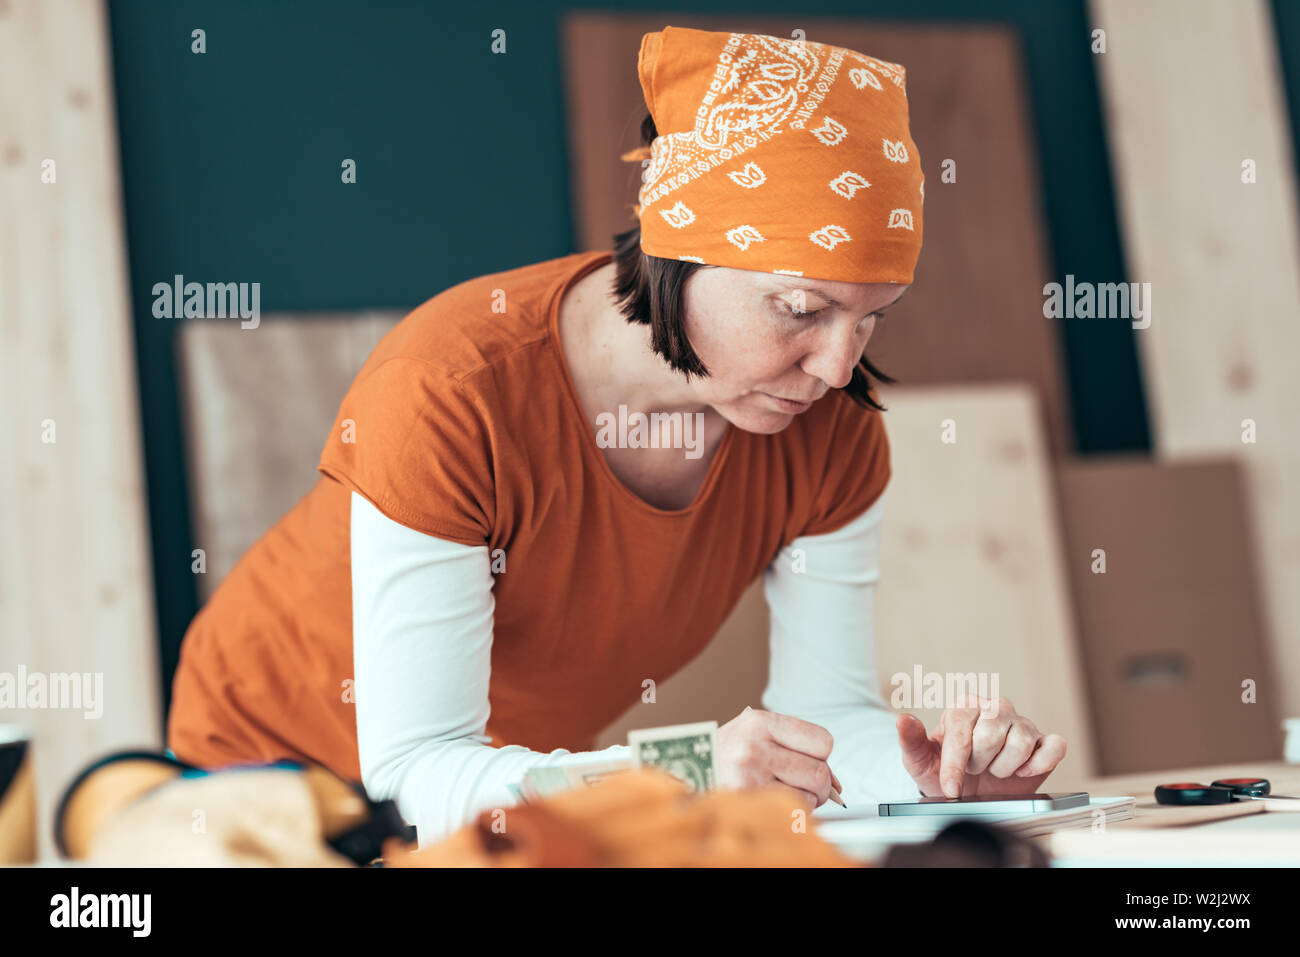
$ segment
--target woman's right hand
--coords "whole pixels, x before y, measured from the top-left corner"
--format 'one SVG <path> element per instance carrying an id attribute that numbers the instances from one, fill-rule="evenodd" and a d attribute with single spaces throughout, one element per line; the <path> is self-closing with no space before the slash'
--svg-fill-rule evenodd
<path id="1" fill-rule="evenodd" d="M 716 783 L 719 788 L 759 788 L 779 784 L 799 794 L 805 804 L 814 809 L 829 799 L 831 787 L 843 790 L 826 763 L 833 746 L 832 736 L 825 728 L 792 716 L 748 708 L 717 730 Z"/>

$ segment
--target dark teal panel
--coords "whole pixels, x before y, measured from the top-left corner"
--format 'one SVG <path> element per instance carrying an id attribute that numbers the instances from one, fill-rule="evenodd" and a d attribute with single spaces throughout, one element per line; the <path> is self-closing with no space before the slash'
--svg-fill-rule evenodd
<path id="1" fill-rule="evenodd" d="M 180 272 L 261 282 L 264 310 L 414 305 L 447 282 L 556 252 L 568 245 L 567 173 L 559 117 L 559 75 L 554 22 L 548 14 L 514 14 L 505 21 L 474 15 L 475 5 L 316 3 L 114 3 L 112 9 L 125 182 L 132 215 L 132 252 L 139 280 Z M 508 54 L 491 56 L 489 31 L 502 23 L 508 28 Z M 207 54 L 191 54 L 189 31 L 198 25 L 207 30 Z M 340 162 L 354 158 L 360 170 L 355 187 L 340 183 Z"/>
<path id="2" fill-rule="evenodd" d="M 1271 7 L 1286 100 L 1291 138 L 1292 160 L 1295 165 L 1294 173 L 1300 177 L 1300 0 L 1273 0 Z"/>

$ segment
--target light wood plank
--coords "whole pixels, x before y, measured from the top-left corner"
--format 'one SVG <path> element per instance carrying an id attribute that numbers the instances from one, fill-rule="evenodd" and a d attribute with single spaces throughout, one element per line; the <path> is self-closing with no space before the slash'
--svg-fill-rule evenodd
<path id="1" fill-rule="evenodd" d="M 72 672 L 102 676 L 102 717 L 88 718 L 84 709 L 0 712 L 0 721 L 19 721 L 32 731 L 41 855 L 51 855 L 51 814 L 65 784 L 89 761 L 116 747 L 161 747 L 160 691 L 140 431 L 105 5 L 97 0 L 12 0 L 0 7 L 0 190 L 0 423 L 7 462 L 0 479 L 0 672 Z M 47 158 L 56 161 L 57 182 L 43 185 L 41 163 Z M 55 443 L 42 442 L 42 422 L 54 421 Z"/>
<path id="2" fill-rule="evenodd" d="M 178 372 L 185 424 L 192 522 L 196 548 L 204 548 L 207 571 L 198 578 L 199 594 L 205 600 L 248 548 L 311 488 L 318 476 L 316 465 L 344 394 L 378 340 L 401 318 L 401 312 L 278 315 L 266 315 L 256 328 L 242 329 L 238 322 L 187 322 L 178 335 Z"/>
<path id="3" fill-rule="evenodd" d="M 1300 405 L 1300 379 L 1294 374 L 1300 344 L 1300 252 L 1294 158 L 1269 5 L 1263 0 L 1092 0 L 1093 24 L 1108 31 L 1108 53 L 1095 57 L 1103 91 L 1131 281 L 1150 282 L 1154 307 L 1150 328 L 1137 332 L 1159 455 L 1170 460 L 1212 452 L 1238 457 L 1248 474 L 1251 512 L 1263 579 L 1270 639 L 1284 714 L 1300 715 L 1300 573 L 1300 447 L 1294 416 Z M 1242 443 L 1242 420 L 1256 422 L 1258 443 Z M 1242 183 L 1242 163 L 1249 158 L 1256 163 L 1257 183 Z"/>
<path id="4" fill-rule="evenodd" d="M 1275 760 L 1283 751 L 1276 675 L 1265 654 L 1256 557 L 1246 534 L 1248 504 L 1240 462 L 1228 458 L 1172 463 L 1125 455 L 1063 463 L 1057 471 L 1069 571 L 1093 710 L 1101 773 L 1116 773 L 1228 760 Z M 1243 680 L 1255 681 L 1259 699 L 1249 706 L 1241 702 Z M 1105 571 L 1097 565 L 1096 549 L 1105 552 Z"/>

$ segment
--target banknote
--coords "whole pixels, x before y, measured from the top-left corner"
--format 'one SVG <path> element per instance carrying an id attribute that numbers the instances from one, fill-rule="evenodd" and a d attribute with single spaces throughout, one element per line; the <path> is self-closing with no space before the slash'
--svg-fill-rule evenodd
<path id="1" fill-rule="evenodd" d="M 715 788 L 714 756 L 717 746 L 717 721 L 695 723 L 635 730 L 628 733 L 628 741 L 636 767 L 655 766 L 662 768 L 685 783 L 692 794 Z"/>

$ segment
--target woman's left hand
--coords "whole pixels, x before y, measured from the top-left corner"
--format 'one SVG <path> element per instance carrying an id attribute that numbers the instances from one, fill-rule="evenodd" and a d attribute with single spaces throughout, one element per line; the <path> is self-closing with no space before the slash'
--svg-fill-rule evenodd
<path id="1" fill-rule="evenodd" d="M 984 795 L 1033 793 L 1065 756 L 1067 742 L 1058 734 L 1042 735 L 1030 719 L 1017 714 L 1008 698 L 988 699 L 976 696 L 974 707 L 949 707 L 928 737 L 922 720 L 907 712 L 900 715 L 896 723 L 904 766 L 925 796 L 967 797 Z"/>

